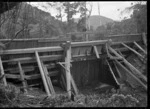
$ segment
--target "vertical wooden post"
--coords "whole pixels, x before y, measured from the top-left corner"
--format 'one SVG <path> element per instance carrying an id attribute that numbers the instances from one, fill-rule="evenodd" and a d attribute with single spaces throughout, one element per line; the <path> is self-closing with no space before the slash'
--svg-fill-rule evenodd
<path id="1" fill-rule="evenodd" d="M 1 57 L 0 55 L 0 71 L 1 75 L 4 75 L 4 71 L 2 62 Z M 2 80 L 3 80 L 4 85 L 7 86 L 7 84 L 5 76 L 4 76 Z"/>
<path id="2" fill-rule="evenodd" d="M 44 73 L 41 63 L 38 52 L 36 50 L 35 52 L 36 58 L 38 65 L 41 75 L 45 89 L 48 96 L 51 96 L 47 83 Z"/>
<path id="3" fill-rule="evenodd" d="M 89 41 L 89 37 L 88 34 L 85 34 L 86 38 L 86 41 Z"/>
<path id="4" fill-rule="evenodd" d="M 147 37 L 145 33 L 142 33 L 142 36 L 143 42 L 147 48 Z"/>
<path id="5" fill-rule="evenodd" d="M 27 93 L 27 88 L 26 90 L 27 86 L 26 81 L 25 82 L 24 76 L 24 72 L 21 66 L 21 64 L 18 60 L 19 74 L 20 72 L 21 79 L 24 89 L 25 93 Z"/>
<path id="6" fill-rule="evenodd" d="M 71 97 L 71 81 L 70 68 L 71 54 L 71 45 L 70 41 L 66 41 L 68 42 L 65 44 L 65 53 L 66 51 L 65 61 L 66 75 L 67 89 L 68 95 L 70 99 Z"/>

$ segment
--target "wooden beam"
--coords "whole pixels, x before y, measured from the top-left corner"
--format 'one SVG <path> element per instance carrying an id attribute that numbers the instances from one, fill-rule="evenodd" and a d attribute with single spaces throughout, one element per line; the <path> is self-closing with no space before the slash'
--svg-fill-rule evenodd
<path id="1" fill-rule="evenodd" d="M 63 83 L 63 85 L 66 91 L 67 91 L 67 88 L 65 78 L 62 72 L 61 77 L 61 79 Z"/>
<path id="2" fill-rule="evenodd" d="M 112 69 L 107 59 L 106 61 L 109 67 L 109 69 L 113 77 L 117 84 L 118 85 L 120 85 L 117 79 L 114 74 Z"/>
<path id="3" fill-rule="evenodd" d="M 46 92 L 48 96 L 51 96 L 48 86 L 46 80 L 43 69 L 41 63 L 38 52 L 36 50 L 35 52 L 36 58 L 39 68 L 40 72 L 43 82 Z"/>
<path id="4" fill-rule="evenodd" d="M 71 47 L 76 47 L 89 46 L 102 45 L 106 43 L 107 42 L 109 41 L 107 40 L 98 40 L 96 41 L 81 42 L 71 42 Z"/>
<path id="5" fill-rule="evenodd" d="M 17 79 L 21 80 L 21 76 L 19 75 L 9 74 L 5 74 L 6 78 Z"/>
<path id="6" fill-rule="evenodd" d="M 108 49 L 118 57 L 118 58 L 123 59 L 123 57 L 118 54 L 114 49 L 109 46 Z"/>
<path id="7" fill-rule="evenodd" d="M 21 79 L 23 86 L 24 87 L 28 88 L 27 87 L 27 82 L 25 81 L 24 76 L 25 75 L 23 70 L 21 66 L 21 64 L 22 63 L 18 62 L 19 71 Z M 27 93 L 27 89 L 24 89 L 25 93 Z"/>
<path id="8" fill-rule="evenodd" d="M 66 46 L 65 44 L 66 49 L 65 53 L 66 51 L 65 61 L 66 65 L 65 63 L 66 73 L 66 77 L 67 87 L 68 97 L 71 98 L 71 79 L 70 68 L 71 54 L 71 46 L 69 41 L 67 41 Z"/>
<path id="9" fill-rule="evenodd" d="M 120 58 L 122 58 L 123 62 L 129 67 L 131 71 L 133 71 L 134 74 L 138 74 L 139 76 L 140 77 L 146 81 L 147 83 L 147 77 L 146 77 L 132 65 L 124 58 L 120 55 L 113 49 L 109 46 L 109 50 L 114 53 L 114 54 Z"/>
<path id="10" fill-rule="evenodd" d="M 120 78 L 124 78 L 123 77 L 121 74 L 121 73 L 116 65 L 117 64 L 113 61 L 115 67 L 118 74 Z"/>
<path id="11" fill-rule="evenodd" d="M 147 37 L 145 33 L 142 33 L 142 37 L 144 45 L 147 47 Z"/>
<path id="12" fill-rule="evenodd" d="M 139 45 L 134 41 L 134 44 L 142 51 L 143 51 L 144 54 L 147 55 L 147 52 Z"/>
<path id="13" fill-rule="evenodd" d="M 41 78 L 41 75 L 39 74 L 33 74 L 31 75 L 27 75 L 26 74 L 25 79 L 29 80 L 33 79 L 31 80 Z"/>
<path id="14" fill-rule="evenodd" d="M 2 77 L 4 74 L 4 78 L 3 76 L 2 80 L 4 84 L 4 86 L 7 86 L 7 82 L 5 76 L 4 70 L 1 58 L 1 55 L 0 58 L 0 73 Z"/>
<path id="15" fill-rule="evenodd" d="M 59 46 L 56 46 L 52 47 L 44 47 L 34 48 L 20 49 L 16 49 L 8 50 L 0 51 L 1 56 L 2 55 L 9 54 L 21 54 L 30 53 L 34 53 L 35 51 L 40 52 L 47 52 L 58 51 L 62 51 L 63 49 Z"/>
<path id="16" fill-rule="evenodd" d="M 43 69 L 45 73 L 45 77 L 47 81 L 49 89 L 51 92 L 51 94 L 55 95 L 54 86 L 53 88 L 52 82 L 50 77 L 48 77 L 48 71 L 46 67 L 47 66 L 44 66 L 43 62 L 41 62 Z"/>
<path id="17" fill-rule="evenodd" d="M 78 90 L 73 78 L 71 74 L 71 83 L 73 88 L 76 95 L 78 95 Z"/>
<path id="18" fill-rule="evenodd" d="M 97 58 L 99 59 L 100 57 L 96 46 L 93 46 L 94 48 L 95 53 Z"/>
<path id="19" fill-rule="evenodd" d="M 9 68 L 4 70 L 6 73 L 6 71 L 10 71 L 10 73 L 19 73 L 20 69 L 18 68 Z M 33 71 L 34 69 L 34 67 L 23 68 L 22 66 L 23 71 L 26 72 Z M 19 61 L 18 60 L 18 62 L 19 62 Z"/>
<path id="20" fill-rule="evenodd" d="M 49 55 L 45 56 L 40 56 L 40 59 L 43 61 L 49 61 L 58 60 L 62 58 L 62 55 Z M 26 57 L 24 58 L 17 58 L 8 60 L 4 60 L 3 63 L 10 62 L 15 62 L 22 61 L 20 62 L 25 61 L 31 61 L 29 60 L 34 61 L 36 61 L 36 57 Z"/>
<path id="21" fill-rule="evenodd" d="M 134 75 L 126 68 L 120 63 L 116 60 L 115 59 L 116 64 L 121 67 L 123 71 L 127 73 L 131 76 L 140 84 L 147 90 L 147 86 L 139 79 Z"/>
<path id="22" fill-rule="evenodd" d="M 121 44 L 133 52 L 137 55 L 142 58 L 144 58 L 144 56 L 143 56 L 139 53 L 130 47 L 123 43 L 121 43 Z"/>

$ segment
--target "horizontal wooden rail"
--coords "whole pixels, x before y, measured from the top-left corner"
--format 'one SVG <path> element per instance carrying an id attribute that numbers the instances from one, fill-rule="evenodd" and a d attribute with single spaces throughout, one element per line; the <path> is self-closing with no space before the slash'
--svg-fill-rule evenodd
<path id="1" fill-rule="evenodd" d="M 71 43 L 71 47 L 75 47 L 88 46 L 101 45 L 102 45 L 108 42 L 108 40 L 96 40 L 98 41 L 94 41 L 80 42 L 73 42 Z"/>
<path id="2" fill-rule="evenodd" d="M 43 60 L 58 60 L 62 58 L 62 55 L 48 55 L 46 56 L 40 56 L 40 59 Z M 24 61 L 35 60 L 37 58 L 33 57 L 27 57 L 23 58 L 19 58 L 8 60 L 4 60 L 3 63 L 10 62 L 12 62 L 17 61 L 15 62 L 20 61 Z"/>
<path id="3" fill-rule="evenodd" d="M 44 47 L 34 48 L 22 49 L 18 49 L 8 50 L 0 51 L 1 56 L 2 55 L 7 54 L 18 54 L 31 53 L 35 53 L 35 51 L 40 52 L 45 52 L 58 51 L 62 51 L 63 49 L 63 48 L 59 46 L 54 46 L 56 47 Z"/>
<path id="4" fill-rule="evenodd" d="M 36 79 L 41 78 L 41 75 L 39 74 L 33 74 L 31 75 L 25 75 L 24 78 L 28 80 L 29 79 Z M 18 74 L 5 74 L 6 78 L 17 79 L 21 80 L 21 76 Z M 54 76 L 58 75 L 59 72 L 57 71 L 49 71 L 49 72 L 48 76 L 52 77 L 50 76 Z"/>

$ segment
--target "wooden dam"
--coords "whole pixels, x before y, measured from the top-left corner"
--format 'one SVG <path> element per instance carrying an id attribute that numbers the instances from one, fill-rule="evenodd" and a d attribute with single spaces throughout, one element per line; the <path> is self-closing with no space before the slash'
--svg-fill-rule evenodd
<path id="1" fill-rule="evenodd" d="M 90 84 L 94 82 L 101 82 L 106 83 L 112 85 L 118 89 L 122 81 L 128 81 L 129 77 L 139 84 L 147 91 L 147 76 L 143 74 L 137 69 L 131 63 L 126 60 L 126 57 L 130 55 L 130 53 L 134 53 L 143 63 L 146 61 L 145 58 L 147 55 L 146 49 L 147 45 L 146 38 L 146 34 L 115 35 L 103 37 L 99 37 L 98 40 L 93 40 L 88 37 L 92 33 L 71 33 L 66 36 L 66 38 L 56 39 L 45 38 L 41 39 L 33 38 L 35 39 L 1 39 L 0 42 L 5 44 L 5 48 L 1 48 L 0 55 L 0 71 L 1 69 L 0 76 L 4 78 L 2 78 L 3 84 L 7 86 L 7 82 L 11 82 L 15 84 L 21 83 L 20 87 L 26 92 L 28 91 L 28 88 L 34 87 L 40 85 L 44 86 L 44 89 L 48 96 L 54 95 L 56 94 L 55 87 L 54 89 L 55 84 L 59 84 L 58 86 L 62 88 L 70 97 L 72 92 L 78 95 L 78 87 Z M 76 41 L 72 41 L 71 39 L 72 34 L 79 34 L 85 36 L 82 41 L 78 42 Z"/>

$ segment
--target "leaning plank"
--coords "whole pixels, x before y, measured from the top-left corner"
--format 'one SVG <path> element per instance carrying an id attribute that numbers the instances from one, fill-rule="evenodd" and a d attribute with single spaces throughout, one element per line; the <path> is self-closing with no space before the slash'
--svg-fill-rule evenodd
<path id="1" fill-rule="evenodd" d="M 48 87 L 44 73 L 41 63 L 38 52 L 36 50 L 35 52 L 36 58 L 39 68 L 40 72 L 43 82 L 46 92 L 48 96 L 51 96 L 50 92 L 48 88 Z"/>
<path id="2" fill-rule="evenodd" d="M 72 85 L 76 95 L 78 95 L 78 90 L 73 78 L 71 74 L 71 83 Z"/>
<path id="3" fill-rule="evenodd" d="M 109 69 L 111 73 L 117 84 L 118 85 L 120 85 L 117 79 L 114 74 L 112 69 L 107 59 L 106 61 L 109 67 Z"/>
<path id="4" fill-rule="evenodd" d="M 1 58 L 1 55 L 0 58 L 0 73 L 1 75 L 5 75 L 3 66 Z M 7 86 L 7 84 L 5 76 L 4 76 L 2 80 L 3 80 L 4 85 Z"/>
<path id="5" fill-rule="evenodd" d="M 96 46 L 93 46 L 94 48 L 95 53 L 97 58 L 99 59 L 100 58 L 99 55 L 98 51 Z"/>
<path id="6" fill-rule="evenodd" d="M 61 79 L 63 83 L 64 89 L 67 90 L 66 82 L 63 74 L 61 74 Z"/>
<path id="7" fill-rule="evenodd" d="M 112 48 L 109 46 L 109 50 L 115 54 L 117 56 L 121 58 L 122 58 L 123 62 L 129 67 L 131 71 L 135 72 L 134 73 L 139 75 L 139 77 L 143 78 L 147 83 L 147 77 L 146 77 L 138 70 L 132 65 L 124 58 L 120 55 Z M 135 71 L 133 71 L 133 70 L 134 70 Z"/>
<path id="8" fill-rule="evenodd" d="M 144 58 L 144 56 L 143 56 L 139 53 L 127 45 L 123 43 L 121 43 L 121 44 L 133 52 L 137 55 L 142 58 Z"/>
<path id="9" fill-rule="evenodd" d="M 23 86 L 23 87 L 27 87 L 27 83 L 24 78 L 24 72 L 21 66 L 21 64 L 22 63 L 18 62 L 19 71 L 21 79 Z M 24 89 L 25 92 L 28 92 L 26 91 L 28 90 Z"/>
<path id="10" fill-rule="evenodd" d="M 126 68 L 120 63 L 116 60 L 115 59 L 116 65 L 117 65 L 121 67 L 123 71 L 127 73 L 131 76 L 140 84 L 147 90 L 147 86 L 139 79 Z"/>
<path id="11" fill-rule="evenodd" d="M 0 50 L 0 54 L 4 54 L 2 55 L 7 54 L 19 54 L 30 53 L 34 53 L 35 51 L 40 52 L 45 52 L 58 51 L 62 51 L 63 50 L 60 46 L 56 46 L 54 47 L 43 47 L 35 48 L 21 49 L 5 50 L 1 51 Z"/>
<path id="12" fill-rule="evenodd" d="M 120 78 L 123 78 L 122 73 L 121 75 L 122 71 L 121 73 L 116 65 L 116 62 L 115 64 L 113 60 L 113 62 L 115 67 L 118 74 Z"/>
<path id="13" fill-rule="evenodd" d="M 147 55 L 147 52 L 138 44 L 134 41 L 134 44 L 142 51 L 143 51 L 144 54 Z"/>
<path id="14" fill-rule="evenodd" d="M 44 65 L 42 61 L 41 65 L 42 64 L 43 69 L 45 73 L 45 77 L 47 81 L 49 89 L 50 89 L 51 93 L 51 94 L 55 94 L 54 88 L 52 84 L 51 78 L 49 77 L 48 76 L 48 71 L 46 67 Z"/>
<path id="15" fill-rule="evenodd" d="M 118 54 L 114 49 L 109 46 L 108 49 L 118 57 L 118 58 L 123 59 L 123 57 Z"/>

